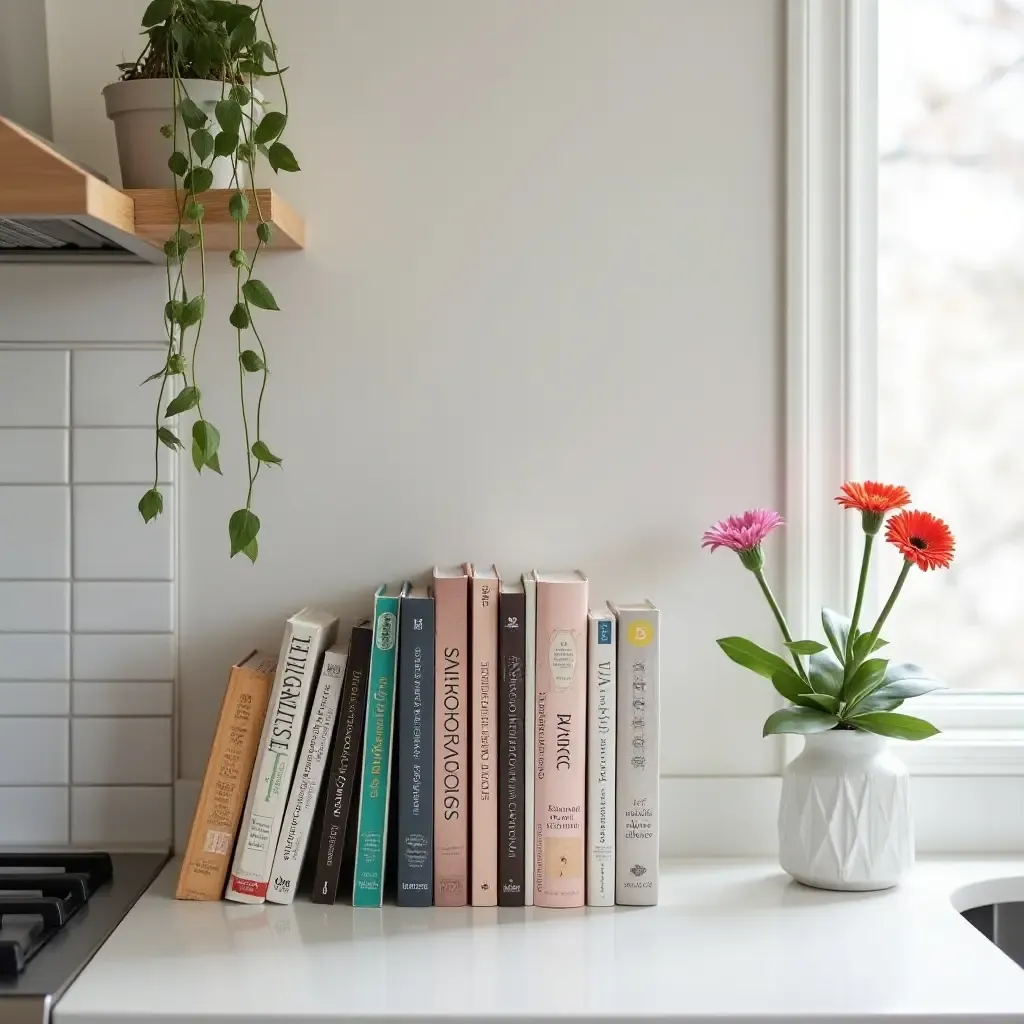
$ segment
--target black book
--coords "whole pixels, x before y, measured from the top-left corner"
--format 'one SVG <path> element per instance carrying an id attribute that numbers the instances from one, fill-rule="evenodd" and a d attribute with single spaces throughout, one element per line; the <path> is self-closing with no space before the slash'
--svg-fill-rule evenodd
<path id="1" fill-rule="evenodd" d="M 397 877 L 396 902 L 402 906 L 431 906 L 433 901 L 433 841 L 435 621 L 433 600 L 425 587 L 414 587 L 403 597 L 399 619 L 397 755 L 398 759 L 397 790 Z"/>
<path id="2" fill-rule="evenodd" d="M 314 903 L 335 904 L 341 878 L 346 833 L 357 808 L 357 800 L 352 793 L 358 793 L 370 657 L 373 640 L 373 630 L 371 620 L 361 620 L 352 629 L 340 703 L 330 758 L 330 772 L 326 780 L 326 793 L 322 827 L 311 898 Z"/>
<path id="3" fill-rule="evenodd" d="M 500 673 L 499 712 L 499 751 L 500 755 L 498 845 L 499 906 L 520 907 L 525 905 L 525 843 L 529 841 L 530 826 L 525 819 L 526 796 L 524 766 L 526 627 L 526 599 L 522 582 L 502 584 L 499 596 L 499 653 Z"/>

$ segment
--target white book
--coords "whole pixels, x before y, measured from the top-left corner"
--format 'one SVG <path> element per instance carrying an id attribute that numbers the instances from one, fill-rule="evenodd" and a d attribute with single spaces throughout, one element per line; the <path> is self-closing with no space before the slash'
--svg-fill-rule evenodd
<path id="1" fill-rule="evenodd" d="M 265 900 L 288 795 L 298 759 L 307 710 L 322 654 L 335 640 L 339 620 L 328 612 L 306 607 L 288 619 L 262 734 L 225 895 L 226 899 L 244 903 L 261 903 Z"/>
<path id="2" fill-rule="evenodd" d="M 629 605 L 610 605 L 617 618 L 618 675 L 617 684 L 616 850 L 616 903 L 626 905 L 655 905 L 659 900 L 659 798 L 660 612 L 650 601 Z"/>
<path id="3" fill-rule="evenodd" d="M 339 705 L 347 656 L 346 647 L 335 646 L 325 652 L 318 684 L 313 699 L 301 749 L 303 753 L 290 791 L 266 897 L 269 902 L 288 904 L 293 901 L 300 873 L 314 823 L 313 819 Z"/>
<path id="4" fill-rule="evenodd" d="M 536 714 L 536 580 L 532 572 L 522 576 L 526 602 L 525 630 L 524 714 L 523 755 L 522 774 L 525 786 L 525 811 L 521 819 L 525 824 L 524 833 L 527 837 L 524 846 L 525 905 L 530 906 L 534 905 L 535 877 L 535 856 L 533 836 L 535 780 Z"/>
<path id="5" fill-rule="evenodd" d="M 616 707 L 616 620 L 611 611 L 591 609 L 588 618 L 587 732 L 586 871 L 586 901 L 589 906 L 611 906 L 615 905 Z"/>

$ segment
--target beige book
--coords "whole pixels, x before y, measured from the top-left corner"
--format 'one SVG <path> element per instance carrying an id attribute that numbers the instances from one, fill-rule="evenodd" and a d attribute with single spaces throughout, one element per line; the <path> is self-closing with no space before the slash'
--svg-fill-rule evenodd
<path id="1" fill-rule="evenodd" d="M 232 668 L 223 701 L 174 897 L 186 900 L 221 900 L 257 753 L 277 663 L 277 654 L 255 650 Z"/>

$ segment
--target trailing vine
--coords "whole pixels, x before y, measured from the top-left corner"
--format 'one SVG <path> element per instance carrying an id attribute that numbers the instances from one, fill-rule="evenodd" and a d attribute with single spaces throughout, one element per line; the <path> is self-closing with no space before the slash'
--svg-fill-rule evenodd
<path id="1" fill-rule="evenodd" d="M 175 185 L 176 228 L 163 245 L 166 262 L 167 298 L 163 312 L 167 343 L 164 365 L 147 379 L 161 381 L 155 417 L 153 485 L 142 497 L 137 508 L 147 523 L 163 512 L 163 496 L 158 486 L 160 445 L 179 452 L 186 446 L 166 421 L 194 410 L 190 450 L 195 469 L 220 473 L 220 432 L 204 414 L 197 370 L 200 342 L 206 317 L 206 251 L 203 195 L 213 187 L 213 161 L 225 158 L 231 166 L 231 194 L 227 208 L 236 226 L 236 245 L 227 258 L 235 273 L 235 296 L 228 320 L 235 333 L 241 418 L 246 451 L 247 488 L 244 503 L 229 519 L 230 554 L 257 559 L 260 522 L 253 509 L 254 488 L 262 466 L 282 464 L 262 437 L 262 410 L 269 372 L 267 354 L 253 311 L 279 310 L 271 290 L 253 274 L 263 248 L 272 240 L 273 228 L 264 215 L 256 188 L 258 155 L 263 153 L 274 172 L 300 170 L 293 152 L 281 141 L 290 115 L 283 71 L 262 0 L 255 6 L 227 0 L 151 0 L 141 22 L 148 42 L 136 62 L 120 65 L 123 81 L 154 77 L 170 80 L 173 118 L 159 130 L 173 147 L 167 164 Z M 220 81 L 222 90 L 210 117 L 189 94 L 189 83 L 197 80 Z M 275 75 L 281 83 L 283 110 L 263 111 L 265 103 L 257 94 L 256 79 Z M 190 295 L 184 267 L 192 250 L 199 267 L 199 287 Z M 246 248 L 245 229 L 250 213 L 250 195 L 256 215 L 256 242 L 250 255 Z M 164 405 L 172 378 L 181 377 L 181 390 Z M 247 344 L 250 332 L 256 345 Z"/>

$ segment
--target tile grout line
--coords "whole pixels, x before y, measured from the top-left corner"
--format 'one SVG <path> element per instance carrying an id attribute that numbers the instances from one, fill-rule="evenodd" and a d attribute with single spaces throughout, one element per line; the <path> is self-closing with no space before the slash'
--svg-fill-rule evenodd
<path id="1" fill-rule="evenodd" d="M 74 530 L 75 508 L 73 485 L 75 471 L 72 432 L 75 420 L 73 381 L 74 363 L 72 352 L 69 348 L 66 353 L 67 363 L 68 407 L 67 462 L 69 486 L 68 547 L 69 562 L 68 571 L 70 579 L 68 603 L 69 619 L 69 673 L 69 716 L 67 742 L 68 768 L 67 841 L 73 843 L 73 792 L 70 786 L 74 779 L 73 748 L 75 698 L 74 694 L 75 660 L 73 637 L 74 631 L 74 581 L 75 571 Z"/>

